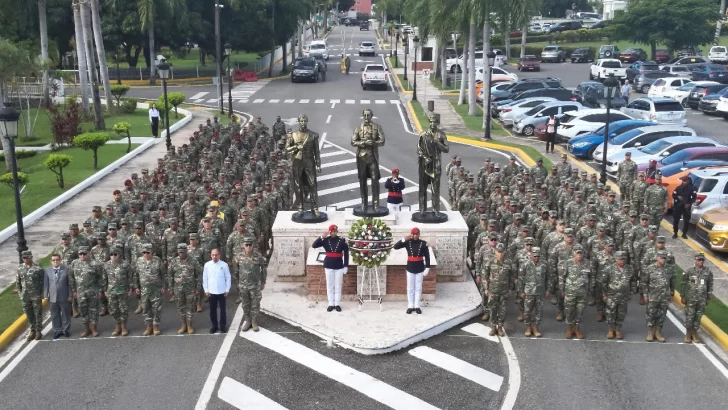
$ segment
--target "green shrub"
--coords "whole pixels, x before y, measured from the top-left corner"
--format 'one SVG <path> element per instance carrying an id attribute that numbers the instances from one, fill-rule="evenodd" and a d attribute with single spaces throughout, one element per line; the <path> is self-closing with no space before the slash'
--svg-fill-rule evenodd
<path id="1" fill-rule="evenodd" d="M 13 187 L 13 182 L 12 173 L 7 173 L 0 176 L 0 183 L 7 185 L 8 187 L 12 189 Z M 18 172 L 18 179 L 20 184 L 27 184 L 29 180 L 29 179 L 28 175 L 22 172 Z"/>
<path id="2" fill-rule="evenodd" d="M 33 157 L 37 155 L 39 151 L 31 150 L 16 150 L 15 152 L 15 156 L 16 160 Z M 4 153 L 0 153 L 0 162 L 4 162 L 5 160 L 5 155 Z"/>
<path id="3" fill-rule="evenodd" d="M 76 136 L 73 140 L 73 144 L 78 147 L 84 150 L 92 150 L 94 159 L 94 169 L 97 169 L 98 149 L 104 145 L 108 142 L 109 138 L 108 134 L 104 132 L 89 132 Z"/>
<path id="4" fill-rule="evenodd" d="M 127 97 L 125 97 L 121 99 L 121 112 L 125 114 L 134 114 L 137 108 L 137 100 L 133 98 Z"/>
<path id="5" fill-rule="evenodd" d="M 131 148 L 130 131 L 130 124 L 127 122 L 120 122 L 115 124 L 114 124 L 112 128 L 114 132 L 116 132 L 119 136 L 123 137 L 125 136 L 128 140 L 127 153 L 129 153 Z"/>
<path id="6" fill-rule="evenodd" d="M 72 159 L 71 155 L 61 154 L 50 154 L 46 159 L 43 164 L 51 171 L 56 174 L 57 183 L 62 190 L 64 186 L 63 168 L 67 167 L 71 163 Z"/>
<path id="7" fill-rule="evenodd" d="M 123 84 L 115 84 L 110 86 L 111 90 L 110 91 L 112 95 L 116 100 L 117 106 L 121 106 L 121 99 L 127 94 L 130 89 L 130 86 Z"/>
<path id="8" fill-rule="evenodd" d="M 186 98 L 184 94 L 180 92 L 171 92 L 173 93 L 168 93 L 168 101 L 169 105 L 173 106 L 175 111 L 175 118 L 178 118 L 178 114 L 177 109 L 180 104 L 184 103 L 184 102 Z M 163 100 L 163 96 L 161 96 L 162 101 Z"/>

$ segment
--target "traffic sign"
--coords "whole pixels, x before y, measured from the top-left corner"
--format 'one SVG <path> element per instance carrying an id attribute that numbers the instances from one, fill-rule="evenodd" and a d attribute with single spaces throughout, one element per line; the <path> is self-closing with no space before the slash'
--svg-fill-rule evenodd
<path id="1" fill-rule="evenodd" d="M 424 79 L 428 79 L 430 77 L 431 71 L 430 69 L 424 69 L 422 72 L 422 76 Z"/>

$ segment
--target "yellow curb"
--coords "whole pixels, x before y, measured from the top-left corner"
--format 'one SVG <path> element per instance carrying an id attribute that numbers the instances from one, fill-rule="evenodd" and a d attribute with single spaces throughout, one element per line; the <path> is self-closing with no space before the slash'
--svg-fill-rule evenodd
<path id="1" fill-rule="evenodd" d="M 423 129 L 417 117 L 412 105 L 412 101 L 408 101 L 408 103 L 407 107 L 418 133 L 422 133 Z"/>
<path id="2" fill-rule="evenodd" d="M 28 324 L 27 316 L 23 314 L 11 324 L 0 336 L 0 352 L 4 349 L 18 337 L 26 328 Z M 43 308 L 47 307 L 48 303 L 45 299 L 42 302 Z"/>
<path id="3" fill-rule="evenodd" d="M 724 350 L 728 351 L 728 335 L 706 316 L 704 315 L 701 321 L 701 327 L 708 333 L 722 346 Z M 680 239 L 697 252 L 703 252 L 706 258 L 724 271 L 728 271 L 728 264 L 724 263 L 713 256 L 709 253 L 704 253 L 705 249 L 697 245 L 691 240 Z M 594 168 L 579 161 L 560 146 L 555 148 L 575 159 L 574 164 L 586 171 L 597 172 Z M 684 306 L 680 301 L 680 293 L 675 291 L 673 298 L 674 303 L 684 309 Z M 607 182 L 615 192 L 621 194 L 620 190 L 617 184 L 610 181 Z M 671 232 L 672 227 L 668 222 L 663 219 L 660 225 Z"/>
<path id="4" fill-rule="evenodd" d="M 393 75 L 392 76 L 394 77 L 398 87 L 400 91 L 400 93 L 407 94 L 411 94 L 414 92 L 405 89 L 405 88 L 401 82 L 399 76 L 394 70 L 393 66 L 390 60 L 390 57 L 386 57 L 385 60 L 387 63 L 389 67 L 390 71 Z"/>

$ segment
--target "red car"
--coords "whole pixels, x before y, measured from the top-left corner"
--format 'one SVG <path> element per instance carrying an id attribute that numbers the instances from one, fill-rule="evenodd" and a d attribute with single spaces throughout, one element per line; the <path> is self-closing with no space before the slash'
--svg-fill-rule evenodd
<path id="1" fill-rule="evenodd" d="M 691 148 L 683 149 L 665 157 L 658 161 L 656 165 L 657 169 L 659 169 L 665 166 L 675 163 L 696 160 L 728 160 L 728 147 L 697 147 L 695 148 Z M 638 166 L 638 171 L 642 172 L 646 170 L 649 165 L 650 164 L 646 163 Z"/>
<path id="2" fill-rule="evenodd" d="M 526 55 L 520 59 L 517 65 L 517 69 L 520 71 L 540 71 L 540 60 L 534 55 Z"/>
<path id="3" fill-rule="evenodd" d="M 642 61 L 646 60 L 646 55 L 645 51 L 639 48 L 628 48 L 623 51 L 619 54 L 618 59 L 624 63 L 633 63 L 637 61 Z"/>
<path id="4" fill-rule="evenodd" d="M 659 63 L 663 63 L 668 62 L 671 58 L 671 56 L 669 50 L 665 49 L 656 49 L 655 61 Z"/>

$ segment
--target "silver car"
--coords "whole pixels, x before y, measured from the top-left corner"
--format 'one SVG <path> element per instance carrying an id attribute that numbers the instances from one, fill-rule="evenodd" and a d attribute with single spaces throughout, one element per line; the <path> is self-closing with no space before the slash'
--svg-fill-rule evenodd
<path id="1" fill-rule="evenodd" d="M 551 102 L 543 103 L 520 115 L 515 120 L 513 126 L 513 131 L 528 136 L 532 136 L 537 125 L 546 123 L 550 115 L 553 114 L 558 118 L 564 113 L 570 111 L 577 111 L 585 108 L 582 104 L 571 101 L 557 101 Z"/>
<path id="2" fill-rule="evenodd" d="M 541 62 L 564 62 L 566 59 L 566 52 L 562 46 L 556 45 L 549 45 L 544 48 L 540 56 Z"/>
<path id="3" fill-rule="evenodd" d="M 667 65 L 661 67 L 660 70 L 673 75 L 680 77 L 687 78 L 691 78 L 691 72 L 690 68 L 684 65 Z"/>
<path id="4" fill-rule="evenodd" d="M 376 55 L 375 46 L 373 42 L 369 41 L 362 41 L 359 48 L 359 56 L 370 55 L 370 56 L 374 56 Z"/>

